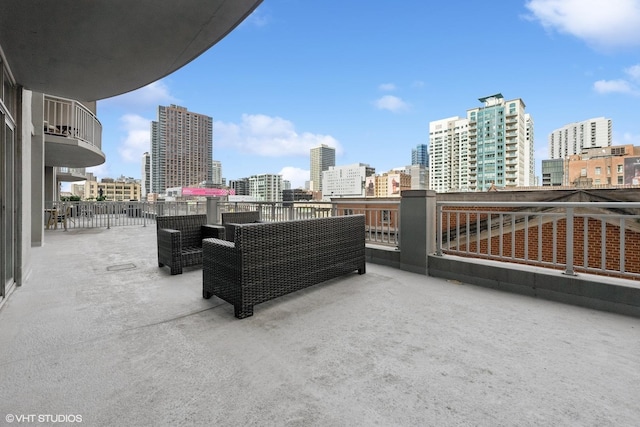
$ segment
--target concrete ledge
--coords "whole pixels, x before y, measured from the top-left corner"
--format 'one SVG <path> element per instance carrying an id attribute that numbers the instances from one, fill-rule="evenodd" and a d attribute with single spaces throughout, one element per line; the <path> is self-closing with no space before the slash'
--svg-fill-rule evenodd
<path id="1" fill-rule="evenodd" d="M 466 283 L 555 301 L 580 306 L 636 317 L 640 317 L 640 286 L 632 281 L 586 274 L 571 276 L 565 275 L 560 271 L 528 266 L 446 255 L 441 257 L 429 254 L 428 261 L 429 276 L 455 280 Z"/>
<path id="2" fill-rule="evenodd" d="M 400 268 L 400 252 L 397 248 L 378 245 L 367 244 L 365 247 L 365 258 L 366 262 L 382 265 L 394 268 Z"/>

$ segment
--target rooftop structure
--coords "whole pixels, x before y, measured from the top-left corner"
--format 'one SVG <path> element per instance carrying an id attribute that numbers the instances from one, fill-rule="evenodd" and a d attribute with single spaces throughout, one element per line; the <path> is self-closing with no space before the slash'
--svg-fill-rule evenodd
<path id="1" fill-rule="evenodd" d="M 253 317 L 238 321 L 231 305 L 215 298 L 202 299 L 202 270 L 193 268 L 176 277 L 157 267 L 154 226 L 100 228 L 91 233 L 50 231 L 45 246 L 33 251 L 33 282 L 0 311 L 0 349 L 3 408 L 12 414 L 30 414 L 36 407 L 41 414 L 77 414 L 85 425 L 279 425 L 290 423 L 309 425 L 635 425 L 640 416 L 636 398 L 640 393 L 640 367 L 637 318 L 577 307 L 370 264 L 365 275 L 346 276 L 260 305 Z"/>

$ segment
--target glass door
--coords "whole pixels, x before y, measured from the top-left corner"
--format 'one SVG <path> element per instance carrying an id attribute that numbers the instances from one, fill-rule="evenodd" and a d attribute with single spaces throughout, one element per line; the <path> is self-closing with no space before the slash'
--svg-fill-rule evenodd
<path id="1" fill-rule="evenodd" d="M 6 119 L 6 116 L 0 110 L 0 233 L 0 247 L 2 250 L 2 255 L 0 255 L 0 297 L 5 297 L 15 282 L 15 265 L 16 245 L 15 241 L 16 235 L 15 229 L 16 225 L 15 204 L 15 144 L 14 129 Z"/>

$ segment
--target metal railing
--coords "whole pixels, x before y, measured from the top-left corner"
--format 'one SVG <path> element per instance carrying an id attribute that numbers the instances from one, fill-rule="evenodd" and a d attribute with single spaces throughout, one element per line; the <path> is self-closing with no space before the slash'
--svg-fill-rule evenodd
<path id="1" fill-rule="evenodd" d="M 566 275 L 574 275 L 577 271 L 630 279 L 640 279 L 640 203 L 606 203 L 600 202 L 558 203 L 536 202 L 523 203 L 515 202 L 437 202 L 436 231 L 437 255 L 450 254 L 537 266 L 562 270 Z"/>
<path id="2" fill-rule="evenodd" d="M 220 213 L 225 212 L 234 212 L 258 210 L 262 221 L 278 221 L 326 217 L 353 214 L 361 214 L 365 215 L 366 242 L 397 247 L 399 236 L 399 211 L 400 201 L 396 202 L 375 202 L 376 207 L 367 207 L 365 202 L 340 200 L 335 202 L 222 202 L 218 204 Z"/>
<path id="3" fill-rule="evenodd" d="M 76 138 L 101 149 L 102 125 L 94 114 L 82 104 L 73 100 L 45 95 L 44 100 L 44 133 L 64 137 Z"/>
<path id="4" fill-rule="evenodd" d="M 201 201 L 195 202 L 163 202 L 155 203 L 143 201 L 82 201 L 76 202 L 45 202 L 45 228 L 50 229 L 60 228 L 64 230 L 79 228 L 89 228 L 104 227 L 108 228 L 116 226 L 155 224 L 155 216 L 162 215 L 206 214 L 206 203 Z"/>
<path id="5" fill-rule="evenodd" d="M 218 219 L 213 222 L 221 223 L 221 213 L 258 210 L 262 221 L 268 222 L 326 217 L 354 214 L 363 214 L 365 218 L 366 242 L 395 247 L 399 246 L 400 202 L 377 201 L 374 208 L 361 201 L 342 201 L 336 202 L 298 202 L 294 203 L 280 202 L 217 202 Z M 61 229 L 108 227 L 128 225 L 144 225 L 154 223 L 157 215 L 207 214 L 207 201 L 154 202 L 138 201 L 124 201 L 120 202 L 106 201 L 81 201 L 77 202 L 47 202 L 45 212 L 45 227 Z"/>

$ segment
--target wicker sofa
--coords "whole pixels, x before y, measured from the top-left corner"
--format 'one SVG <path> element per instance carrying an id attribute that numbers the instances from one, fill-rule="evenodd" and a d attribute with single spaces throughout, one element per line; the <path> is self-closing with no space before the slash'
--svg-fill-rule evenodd
<path id="1" fill-rule="evenodd" d="M 203 239 L 203 297 L 207 299 L 214 295 L 232 304 L 236 318 L 244 318 L 252 315 L 254 305 L 277 297 L 357 270 L 359 274 L 365 274 L 365 221 L 362 215 L 347 216 L 264 223 L 236 224 L 232 241 L 213 239 Z"/>
<path id="2" fill-rule="evenodd" d="M 175 216 L 160 216 L 156 217 L 158 260 L 159 267 L 169 266 L 172 275 L 183 273 L 183 267 L 202 264 L 202 238 L 219 238 L 223 236 L 224 230 L 221 226 L 207 225 L 207 215 L 177 215 Z"/>

